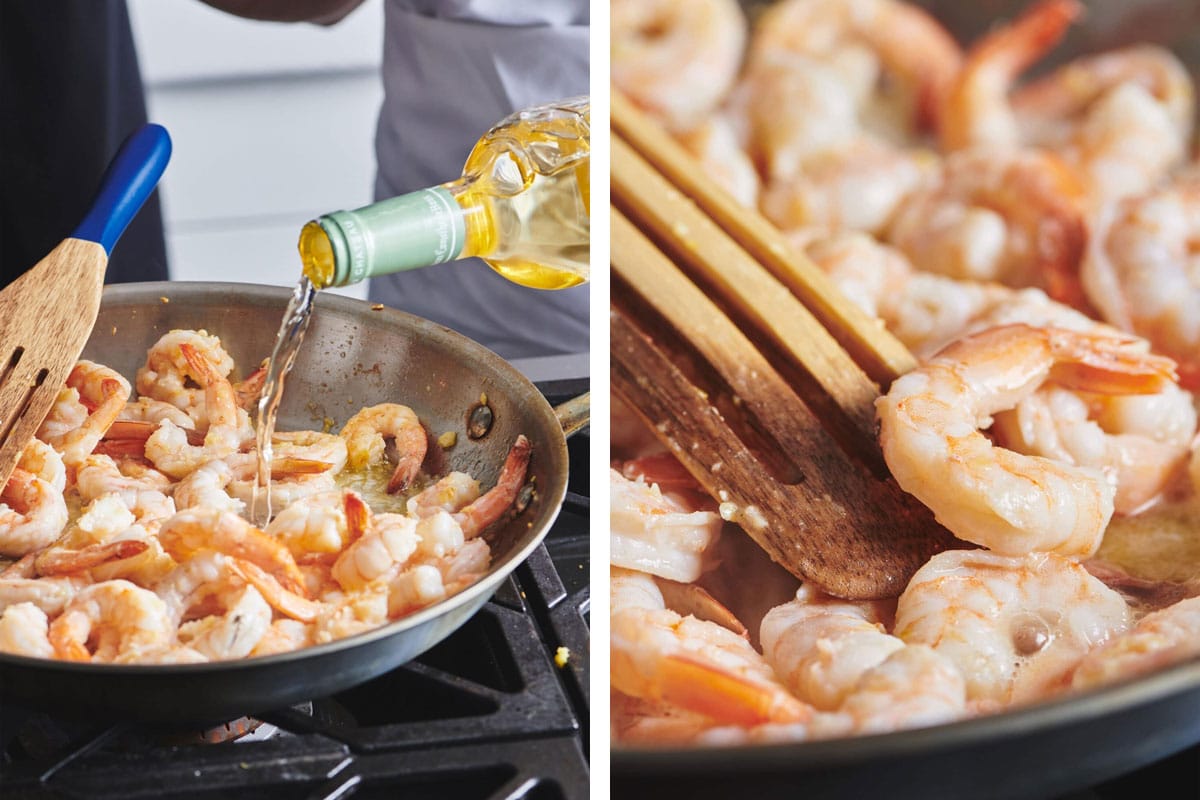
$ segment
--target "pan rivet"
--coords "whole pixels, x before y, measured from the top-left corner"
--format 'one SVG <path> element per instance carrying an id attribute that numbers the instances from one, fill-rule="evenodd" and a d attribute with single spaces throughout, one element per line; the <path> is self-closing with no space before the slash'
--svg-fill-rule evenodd
<path id="1" fill-rule="evenodd" d="M 470 439 L 479 439 L 487 435 L 494 421 L 494 415 L 492 409 L 485 402 L 474 406 L 468 412 L 467 423 L 467 432 Z"/>

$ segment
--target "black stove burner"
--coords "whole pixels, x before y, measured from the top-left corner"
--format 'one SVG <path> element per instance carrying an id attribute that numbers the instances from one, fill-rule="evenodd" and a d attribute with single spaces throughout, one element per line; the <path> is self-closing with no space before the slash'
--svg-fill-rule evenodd
<path id="1" fill-rule="evenodd" d="M 244 736 L 215 744 L 204 743 L 223 731 L 164 731 L 120 723 L 81 723 L 0 704 L 0 798 L 221 798 L 238 797 L 277 798 L 523 798 L 545 800 L 588 797 L 588 562 L 587 431 L 570 440 L 572 475 L 567 500 L 546 540 L 478 613 L 457 632 L 413 662 L 339 694 L 230 724 L 248 729 Z M 554 660 L 561 647 L 570 652 L 561 668 Z"/>

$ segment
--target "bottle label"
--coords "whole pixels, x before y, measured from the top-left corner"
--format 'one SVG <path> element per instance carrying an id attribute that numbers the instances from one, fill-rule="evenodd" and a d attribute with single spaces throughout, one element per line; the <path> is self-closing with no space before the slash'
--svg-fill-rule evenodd
<path id="1" fill-rule="evenodd" d="M 321 221 L 331 240 L 342 239 L 334 244 L 338 273 L 335 283 L 341 285 L 356 283 L 371 277 L 445 262 L 456 259 L 465 247 L 465 224 L 462 210 L 448 190 L 442 187 L 433 187 L 400 196 L 352 211 L 340 211 L 324 216 Z"/>

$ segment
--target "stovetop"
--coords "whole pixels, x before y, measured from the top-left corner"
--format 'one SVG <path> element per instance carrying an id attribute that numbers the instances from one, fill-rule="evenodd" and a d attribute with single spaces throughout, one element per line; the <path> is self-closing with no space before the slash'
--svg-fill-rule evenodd
<path id="1" fill-rule="evenodd" d="M 273 798 L 526 798 L 544 800 L 588 797 L 589 505 L 587 494 L 587 432 L 569 441 L 572 471 L 566 502 L 546 539 L 472 619 L 450 637 L 414 661 L 347 691 L 208 730 L 157 730 L 120 722 L 77 722 L 0 703 L 0 798 L 31 798 L 252 797 Z M 561 667 L 554 660 L 561 646 L 570 653 Z"/>

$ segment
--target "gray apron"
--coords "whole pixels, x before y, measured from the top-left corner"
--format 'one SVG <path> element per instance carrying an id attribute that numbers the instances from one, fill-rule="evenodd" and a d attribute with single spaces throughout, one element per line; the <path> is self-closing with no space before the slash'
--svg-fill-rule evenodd
<path id="1" fill-rule="evenodd" d="M 474 143 L 489 127 L 517 109 L 588 92 L 589 17 L 587 0 L 451 0 L 386 0 L 383 72 L 384 96 L 376 137 L 378 172 L 374 196 L 380 200 L 457 178 Z M 477 259 L 374 278 L 369 285 L 370 299 L 438 322 L 469 336 L 508 359 L 583 352 L 588 350 L 588 286 L 556 291 L 533 290 L 510 283 Z"/>

